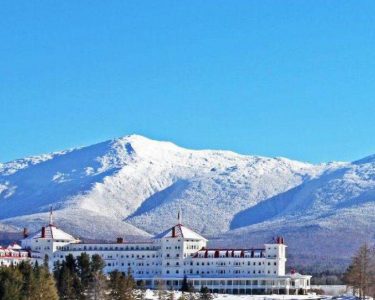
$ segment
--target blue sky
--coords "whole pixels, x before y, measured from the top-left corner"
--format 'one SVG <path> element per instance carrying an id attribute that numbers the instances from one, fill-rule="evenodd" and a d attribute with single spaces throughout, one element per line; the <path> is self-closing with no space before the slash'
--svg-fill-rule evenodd
<path id="1" fill-rule="evenodd" d="M 0 5 L 0 161 L 5 162 L 16 158 L 90 144 L 128 134 L 136 133 L 156 139 L 168 140 L 189 148 L 229 149 L 240 153 L 270 156 L 281 156 L 313 162 L 336 160 L 353 160 L 375 153 L 375 30 L 375 1 L 263 1 L 239 1 L 122 1 L 2 1 Z"/>

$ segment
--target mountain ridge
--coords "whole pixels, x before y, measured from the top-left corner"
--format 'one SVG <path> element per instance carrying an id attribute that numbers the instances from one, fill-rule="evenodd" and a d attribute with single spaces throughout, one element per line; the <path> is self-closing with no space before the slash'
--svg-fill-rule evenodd
<path id="1" fill-rule="evenodd" d="M 313 164 L 296 161 L 281 157 L 274 158 L 238 154 L 232 151 L 210 150 L 191 150 L 180 147 L 170 142 L 155 141 L 138 135 L 130 135 L 83 147 L 15 160 L 7 163 L 0 164 L 0 223 L 8 226 L 23 227 L 27 225 L 33 231 L 46 221 L 49 207 L 53 206 L 60 226 L 79 236 L 113 239 L 117 236 L 148 236 L 162 231 L 175 222 L 176 211 L 181 207 L 184 212 L 185 223 L 202 234 L 211 237 L 242 240 L 243 236 L 262 237 L 280 231 L 288 236 L 288 232 L 311 232 L 313 227 L 317 235 L 332 234 L 346 218 L 355 220 L 356 230 L 362 228 L 357 213 L 366 206 L 370 213 L 375 205 L 375 166 L 373 155 L 353 162 L 336 162 Z M 366 216 L 363 226 L 375 226 L 374 219 Z M 323 222 L 331 223 L 332 230 L 327 229 Z M 295 251 L 301 250 L 296 244 Z M 359 240 L 352 243 L 357 245 Z"/>

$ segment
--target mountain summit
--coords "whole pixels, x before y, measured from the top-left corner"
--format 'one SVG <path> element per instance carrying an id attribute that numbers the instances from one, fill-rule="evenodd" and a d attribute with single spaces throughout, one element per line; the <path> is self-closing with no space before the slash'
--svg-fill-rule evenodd
<path id="1" fill-rule="evenodd" d="M 302 238 L 307 235 L 322 238 L 344 229 L 351 240 L 351 232 L 360 231 L 367 236 L 368 228 L 375 227 L 375 163 L 372 158 L 349 163 L 310 164 L 287 159 L 240 155 L 229 151 L 203 150 L 190 150 L 179 147 L 172 143 L 156 141 L 137 135 L 131 135 L 90 146 L 16 160 L 0 165 L 0 222 L 6 225 L 35 229 L 48 220 L 49 206 L 53 206 L 59 226 L 76 235 L 91 238 L 113 239 L 116 235 L 129 236 L 136 235 L 148 236 L 164 230 L 174 223 L 176 214 L 179 208 L 183 209 L 185 224 L 202 234 L 213 237 L 228 237 L 246 243 L 270 236 L 277 231 L 289 237 Z"/>

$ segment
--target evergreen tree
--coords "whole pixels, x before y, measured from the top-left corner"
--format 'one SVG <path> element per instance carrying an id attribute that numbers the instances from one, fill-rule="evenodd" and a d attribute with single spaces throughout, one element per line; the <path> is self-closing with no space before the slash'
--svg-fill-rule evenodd
<path id="1" fill-rule="evenodd" d="M 89 274 L 90 282 L 89 293 L 92 294 L 94 300 L 100 299 L 104 299 L 105 298 L 105 294 L 107 287 L 107 282 L 106 278 L 103 273 L 103 270 L 105 266 L 105 262 L 104 261 L 100 255 L 95 254 L 91 258 L 90 263 Z"/>
<path id="2" fill-rule="evenodd" d="M 179 289 L 183 292 L 189 292 L 189 287 L 187 279 L 187 277 L 188 276 L 184 275 L 181 286 L 181 289 Z"/>
<path id="3" fill-rule="evenodd" d="M 61 299 L 77 300 L 84 299 L 104 299 L 106 290 L 106 279 L 103 273 L 103 269 L 105 264 L 102 258 L 98 255 L 93 255 L 91 258 L 87 253 L 83 253 L 75 259 L 73 255 L 70 254 L 66 256 L 65 260 L 56 262 L 54 266 L 54 278 L 56 279 L 58 292 Z"/>
<path id="4" fill-rule="evenodd" d="M 0 267 L 0 299 L 3 300 L 12 300 L 21 299 L 23 285 L 23 281 L 22 274 L 19 272 L 20 271 L 12 266 L 9 267 Z"/>
<path id="5" fill-rule="evenodd" d="M 129 268 L 127 273 L 125 276 L 125 296 L 124 300 L 135 300 L 135 290 L 136 284 L 134 279 L 131 273 L 131 269 Z"/>
<path id="6" fill-rule="evenodd" d="M 55 281 L 53 277 L 49 272 L 48 268 L 46 266 L 40 267 L 36 266 L 38 267 L 34 267 L 34 284 L 35 284 L 31 299 L 34 300 L 42 300 L 46 299 L 53 300 L 57 300 L 59 299 Z"/>
<path id="7" fill-rule="evenodd" d="M 49 257 L 47 254 L 44 256 L 43 265 L 46 269 L 49 269 Z"/>
<path id="8" fill-rule="evenodd" d="M 60 298 L 63 299 L 75 300 L 84 299 L 84 290 L 81 283 L 80 279 L 78 275 L 78 270 L 76 261 L 73 255 L 69 254 L 64 261 L 56 263 L 54 269 L 54 276 L 57 284 L 57 288 Z"/>
<path id="9" fill-rule="evenodd" d="M 129 271 L 126 275 L 116 270 L 110 273 L 110 284 L 109 282 L 110 289 L 110 293 L 111 299 L 118 300 L 134 300 L 136 299 L 135 286 L 135 282 Z"/>
<path id="10" fill-rule="evenodd" d="M 204 287 L 202 286 L 200 291 L 200 295 L 199 300 L 211 300 L 213 299 L 213 295 L 209 292 L 211 291 L 206 287 Z"/>
<path id="11" fill-rule="evenodd" d="M 60 270 L 59 274 L 59 278 L 56 279 L 58 288 L 59 295 L 61 299 L 77 299 L 81 297 L 77 297 L 76 289 L 77 283 L 74 275 L 70 270 L 65 264 L 63 264 Z"/>
<path id="12" fill-rule="evenodd" d="M 78 275 L 80 279 L 83 289 L 87 290 L 89 286 L 90 281 L 92 278 L 92 273 L 90 261 L 90 257 L 87 253 L 83 253 L 77 257 L 77 263 Z"/>
<path id="13" fill-rule="evenodd" d="M 36 288 L 36 274 L 38 273 L 38 269 L 32 267 L 30 263 L 24 261 L 19 264 L 17 268 L 20 272 L 22 276 L 23 283 L 21 292 L 24 298 L 27 299 L 31 299 L 33 298 L 33 294 Z"/>
<path id="14" fill-rule="evenodd" d="M 105 266 L 105 263 L 101 256 L 97 254 L 93 254 L 91 258 L 91 272 L 93 273 L 102 272 Z"/>
<path id="15" fill-rule="evenodd" d="M 71 273 L 73 273 L 77 274 L 78 272 L 77 261 L 72 254 L 68 254 L 65 258 L 65 262 L 64 263 L 65 265 Z"/>
<path id="16" fill-rule="evenodd" d="M 189 282 L 188 285 L 188 292 L 191 293 L 195 293 L 195 289 L 192 282 Z"/>
<path id="17" fill-rule="evenodd" d="M 123 281 L 123 276 L 120 271 L 115 270 L 110 273 L 110 283 L 109 281 L 110 293 L 111 299 L 115 300 L 119 300 L 123 298 L 121 298 Z"/>

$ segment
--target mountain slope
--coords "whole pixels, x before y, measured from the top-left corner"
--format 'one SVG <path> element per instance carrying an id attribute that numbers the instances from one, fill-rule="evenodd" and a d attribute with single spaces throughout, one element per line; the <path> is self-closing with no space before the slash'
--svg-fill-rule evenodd
<path id="1" fill-rule="evenodd" d="M 370 226 L 374 225 L 375 168 L 374 157 L 368 157 L 353 163 L 334 163 L 314 165 L 282 158 L 273 158 L 240 155 L 229 151 L 198 150 L 188 150 L 167 142 L 154 141 L 141 136 L 131 135 L 85 147 L 22 159 L 0 165 L 0 222 L 20 228 L 26 226 L 33 230 L 46 222 L 50 204 L 54 207 L 57 224 L 76 235 L 92 238 L 114 239 L 117 235 L 126 236 L 138 235 L 146 236 L 160 232 L 175 223 L 176 213 L 182 207 L 185 224 L 207 236 L 234 239 L 237 244 L 254 244 L 263 242 L 278 232 L 288 237 L 291 251 L 296 253 L 306 251 L 313 255 L 322 252 L 320 246 L 330 249 L 343 238 L 344 231 L 349 238 L 344 243 L 355 245 L 367 238 Z M 353 246 L 341 255 L 334 251 L 333 255 L 350 256 Z"/>
<path id="2" fill-rule="evenodd" d="M 361 208 L 366 207 L 371 210 L 375 205 L 375 161 L 362 161 L 344 164 L 340 168 L 326 171 L 319 177 L 305 182 L 298 186 L 283 193 L 277 195 L 243 211 L 234 216 L 231 226 L 232 229 L 245 226 L 254 225 L 267 221 L 271 222 L 290 221 L 294 222 L 299 219 L 315 221 L 336 218 L 348 211 L 361 211 Z M 364 223 L 375 222 L 375 217 L 370 217 L 367 219 L 361 212 Z M 342 222 L 346 223 L 348 220 L 344 217 Z M 332 225 L 337 225 L 338 220 Z"/>
<path id="3" fill-rule="evenodd" d="M 297 187 L 266 200 L 237 214 L 231 224 L 232 231 L 228 232 L 227 236 L 238 241 L 242 236 L 266 236 L 270 231 L 282 234 L 290 241 L 289 246 L 292 252 L 313 256 L 320 252 L 319 260 L 324 255 L 345 259 L 365 241 L 372 243 L 375 239 L 375 160 L 364 159 L 353 163 L 343 164 L 340 168 L 333 170 L 328 170 L 319 177 L 306 182 Z"/>
<path id="4" fill-rule="evenodd" d="M 77 231 L 92 225 L 86 215 L 126 223 L 129 234 L 153 233 L 158 232 L 174 222 L 176 209 L 183 207 L 186 220 L 191 226 L 205 234 L 217 234 L 228 230 L 233 214 L 270 197 L 285 191 L 319 174 L 326 168 L 280 158 L 269 158 L 253 156 L 244 156 L 226 151 L 198 151 L 183 149 L 171 143 L 154 141 L 134 135 L 101 143 L 91 146 L 35 157 L 23 159 L 4 164 L 0 168 L 0 219 L 10 224 L 21 226 L 35 223 L 39 225 L 42 221 L 40 213 L 47 212 L 51 204 L 58 214 L 67 219 L 60 224 L 71 223 L 78 214 L 80 220 L 74 220 L 82 228 L 73 230 Z M 71 214 L 72 220 L 68 221 Z"/>

